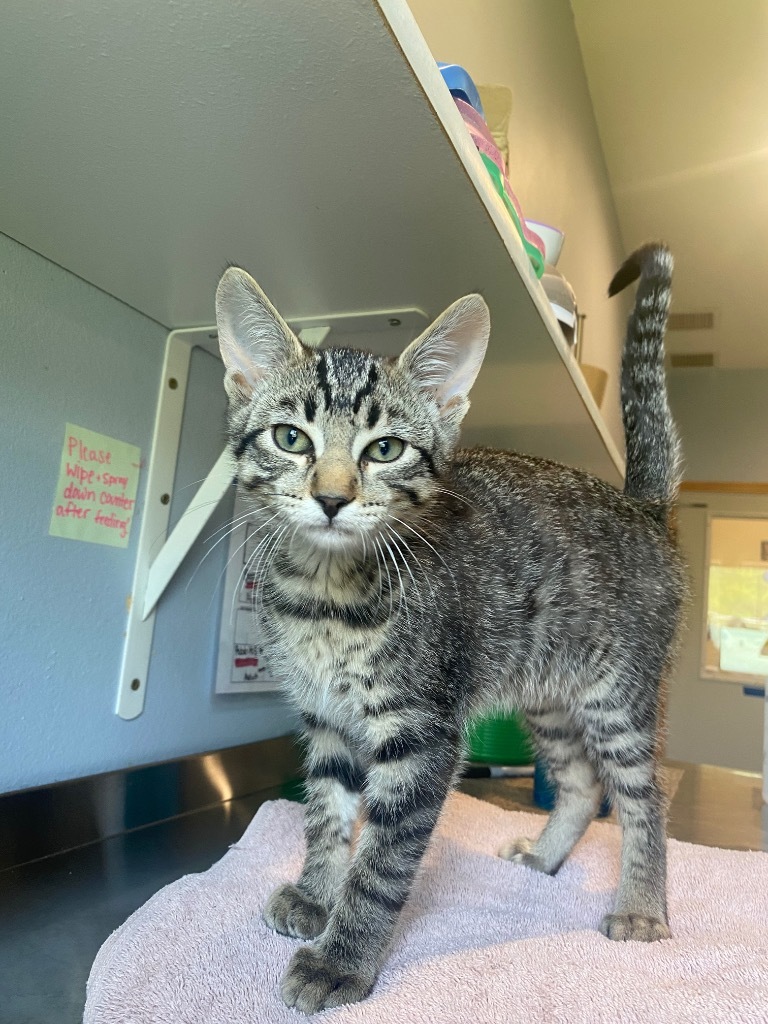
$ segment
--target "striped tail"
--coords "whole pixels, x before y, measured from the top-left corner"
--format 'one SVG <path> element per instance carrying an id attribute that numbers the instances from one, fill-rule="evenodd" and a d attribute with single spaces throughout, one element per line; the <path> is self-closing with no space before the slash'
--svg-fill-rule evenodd
<path id="1" fill-rule="evenodd" d="M 613 278 L 608 293 L 613 296 L 639 277 L 635 306 L 628 320 L 621 369 L 621 401 L 626 443 L 626 463 L 625 494 L 650 504 L 658 521 L 667 526 L 671 506 L 676 497 L 680 479 L 680 455 L 677 431 L 668 404 L 664 363 L 664 337 L 670 301 L 673 260 L 667 248 L 660 244 L 653 243 L 641 247 L 628 258 Z"/>

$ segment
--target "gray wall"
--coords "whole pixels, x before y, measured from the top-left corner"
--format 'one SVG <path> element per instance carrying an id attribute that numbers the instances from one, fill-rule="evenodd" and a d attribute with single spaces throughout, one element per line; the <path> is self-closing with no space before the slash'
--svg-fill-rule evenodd
<path id="1" fill-rule="evenodd" d="M 687 479 L 697 481 L 735 481 L 768 482 L 768 369 L 732 369 L 702 368 L 673 370 L 668 373 L 670 402 L 684 441 L 685 473 Z"/>
<path id="2" fill-rule="evenodd" d="M 0 447 L 0 497 L 2 597 L 0 604 L 0 653 L 3 714 L 0 718 L 0 793 L 27 787 L 261 739 L 287 732 L 292 720 L 280 700 L 272 695 L 215 697 L 212 688 L 220 600 L 216 589 L 225 558 L 223 543 L 186 588 L 191 572 L 204 550 L 199 543 L 159 608 L 145 712 L 129 723 L 114 715 L 118 674 L 140 522 L 134 522 L 129 548 L 121 549 L 48 536 L 48 528 L 66 421 L 136 444 L 148 459 L 166 329 L 0 234 L 0 328 L 3 334 L 0 379 L 3 443 Z M 196 489 L 185 485 L 204 476 L 221 450 L 224 405 L 220 362 L 200 351 L 194 358 L 172 513 L 174 521 Z M 221 509 L 210 530 L 222 524 L 227 510 Z M 139 484 L 139 515 L 146 479 Z"/>

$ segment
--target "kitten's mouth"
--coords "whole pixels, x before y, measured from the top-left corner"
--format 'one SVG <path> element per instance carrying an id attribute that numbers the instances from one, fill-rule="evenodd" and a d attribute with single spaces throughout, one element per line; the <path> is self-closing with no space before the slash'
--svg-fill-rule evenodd
<path id="1" fill-rule="evenodd" d="M 309 532 L 312 540 L 326 547 L 349 547 L 359 536 L 359 532 L 347 526 L 340 524 L 335 520 L 330 520 L 325 523 L 313 525 Z"/>

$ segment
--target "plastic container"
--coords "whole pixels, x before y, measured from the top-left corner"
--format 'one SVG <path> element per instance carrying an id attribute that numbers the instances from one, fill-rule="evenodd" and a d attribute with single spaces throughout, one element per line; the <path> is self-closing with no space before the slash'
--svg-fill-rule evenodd
<path id="1" fill-rule="evenodd" d="M 503 158 L 483 117 L 475 108 L 454 91 L 453 98 L 469 133 L 491 178 L 495 190 L 503 201 L 523 244 L 525 250 L 533 266 L 537 277 L 541 278 L 545 270 L 544 241 L 528 227 L 519 202 L 512 189 L 506 174 Z"/>
<path id="2" fill-rule="evenodd" d="M 525 225 L 543 241 L 544 245 L 544 255 L 546 263 L 555 266 L 559 259 L 565 237 L 563 232 L 559 229 L 547 224 L 526 218 Z"/>
<path id="3" fill-rule="evenodd" d="M 519 715 L 513 714 L 477 719 L 470 724 L 467 735 L 467 744 L 468 754 L 471 761 L 490 764 L 509 765 L 532 764 L 534 760 L 534 751 L 529 734 Z"/>
<path id="4" fill-rule="evenodd" d="M 470 104 L 485 120 L 485 116 L 479 93 L 468 72 L 459 65 L 451 63 L 437 62 L 440 71 L 444 81 L 452 95 L 461 99 Z"/>

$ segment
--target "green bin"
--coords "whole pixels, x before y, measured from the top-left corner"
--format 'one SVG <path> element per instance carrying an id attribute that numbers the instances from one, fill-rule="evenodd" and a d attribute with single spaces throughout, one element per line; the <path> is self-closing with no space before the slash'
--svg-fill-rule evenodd
<path id="1" fill-rule="evenodd" d="M 535 755 L 530 735 L 524 724 L 522 717 L 514 713 L 504 715 L 485 717 L 471 721 L 467 731 L 467 747 L 469 759 L 475 762 L 504 765 L 533 764 Z"/>

